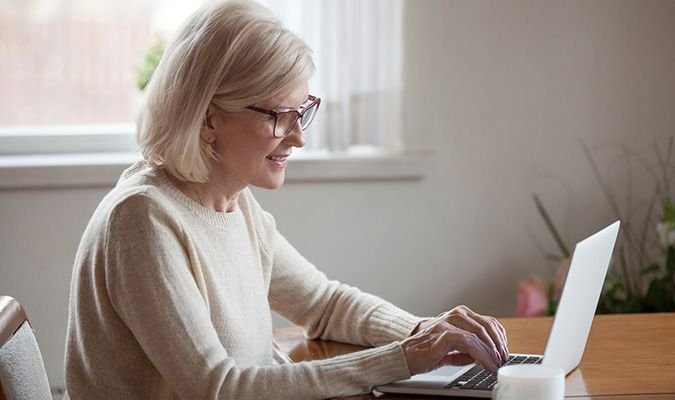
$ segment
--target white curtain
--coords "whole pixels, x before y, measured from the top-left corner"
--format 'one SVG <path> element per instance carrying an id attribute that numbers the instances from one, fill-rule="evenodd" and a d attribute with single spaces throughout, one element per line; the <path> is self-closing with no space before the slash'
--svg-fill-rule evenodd
<path id="1" fill-rule="evenodd" d="M 396 151 L 400 149 L 402 69 L 402 21 L 403 5 L 402 0 L 259 0 L 267 7 L 294 32 L 307 41 L 313 50 L 317 73 L 310 83 L 310 92 L 322 98 L 321 109 L 308 133 L 306 149 L 316 151 L 347 152 Z"/>

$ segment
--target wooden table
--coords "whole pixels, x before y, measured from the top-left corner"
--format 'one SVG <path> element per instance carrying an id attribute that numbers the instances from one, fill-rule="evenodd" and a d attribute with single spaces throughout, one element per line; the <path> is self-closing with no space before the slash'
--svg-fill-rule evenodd
<path id="1" fill-rule="evenodd" d="M 596 316 L 580 366 L 566 377 L 566 398 L 616 400 L 675 400 L 675 313 L 655 314 L 606 315 Z M 275 341 L 295 361 L 323 359 L 363 349 L 362 347 L 333 342 L 304 339 L 300 328 L 283 328 L 275 330 Z M 507 329 L 510 351 L 514 353 L 526 353 L 543 354 L 549 329 L 552 322 L 552 318 L 505 318 L 500 320 Z M 430 399 L 426 396 L 384 395 L 377 398 L 398 400 L 419 399 Z M 354 399 L 375 399 L 374 395 L 364 395 L 349 398 Z"/>

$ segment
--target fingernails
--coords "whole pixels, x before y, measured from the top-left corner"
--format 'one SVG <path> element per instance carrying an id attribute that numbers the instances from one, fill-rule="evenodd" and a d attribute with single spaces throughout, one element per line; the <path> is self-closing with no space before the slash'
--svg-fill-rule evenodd
<path id="1" fill-rule="evenodd" d="M 498 369 L 499 369 L 499 365 L 497 363 L 490 371 L 492 374 L 497 375 Z"/>

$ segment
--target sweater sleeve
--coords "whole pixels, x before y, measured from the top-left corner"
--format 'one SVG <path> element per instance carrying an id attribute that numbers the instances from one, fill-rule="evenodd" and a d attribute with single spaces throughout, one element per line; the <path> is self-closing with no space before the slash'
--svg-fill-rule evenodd
<path id="1" fill-rule="evenodd" d="M 105 256 L 105 286 L 114 309 L 133 335 L 147 357 L 175 393 L 184 399 L 223 399 L 240 398 L 273 399 L 315 399 L 356 394 L 370 391 L 375 385 L 409 377 L 402 346 L 395 342 L 388 345 L 327 360 L 274 366 L 260 366 L 240 368 L 222 345 L 210 318 L 209 311 L 191 272 L 190 246 L 182 226 L 148 196 L 138 193 L 119 203 L 110 214 L 106 235 Z"/>
<path id="2" fill-rule="evenodd" d="M 357 288 L 329 279 L 304 257 L 277 231 L 274 219 L 270 214 L 262 210 L 254 199 L 254 204 L 261 214 L 267 237 L 261 238 L 263 250 L 266 243 L 273 243 L 270 256 L 273 261 L 269 298 L 271 308 L 295 324 L 303 327 L 308 338 L 330 340 L 368 346 L 380 346 L 406 338 L 423 319 L 415 316 L 376 296 L 362 292 Z"/>
<path id="3" fill-rule="evenodd" d="M 271 283 L 269 297 L 271 308 L 292 322 L 304 328 L 307 337 L 313 339 L 317 338 L 369 346 L 380 346 L 409 337 L 412 331 L 423 319 L 416 317 L 376 296 L 362 292 L 357 288 L 329 279 L 294 249 L 281 234 L 277 234 Z"/>

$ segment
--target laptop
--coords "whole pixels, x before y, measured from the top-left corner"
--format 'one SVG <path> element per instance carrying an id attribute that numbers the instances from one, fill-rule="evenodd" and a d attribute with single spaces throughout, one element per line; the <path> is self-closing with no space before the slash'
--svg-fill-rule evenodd
<path id="1" fill-rule="evenodd" d="M 616 222 L 578 243 L 577 243 L 545 349 L 544 355 L 518 354 L 511 354 L 505 365 L 524 364 L 539 364 L 558 367 L 564 370 L 567 376 L 578 365 L 582 357 L 618 233 L 620 222 Z M 446 366 L 425 374 L 420 374 L 407 379 L 375 387 L 376 392 L 393 393 L 463 397 L 491 398 L 496 376 L 484 370 L 480 365 L 471 364 L 464 367 Z"/>

